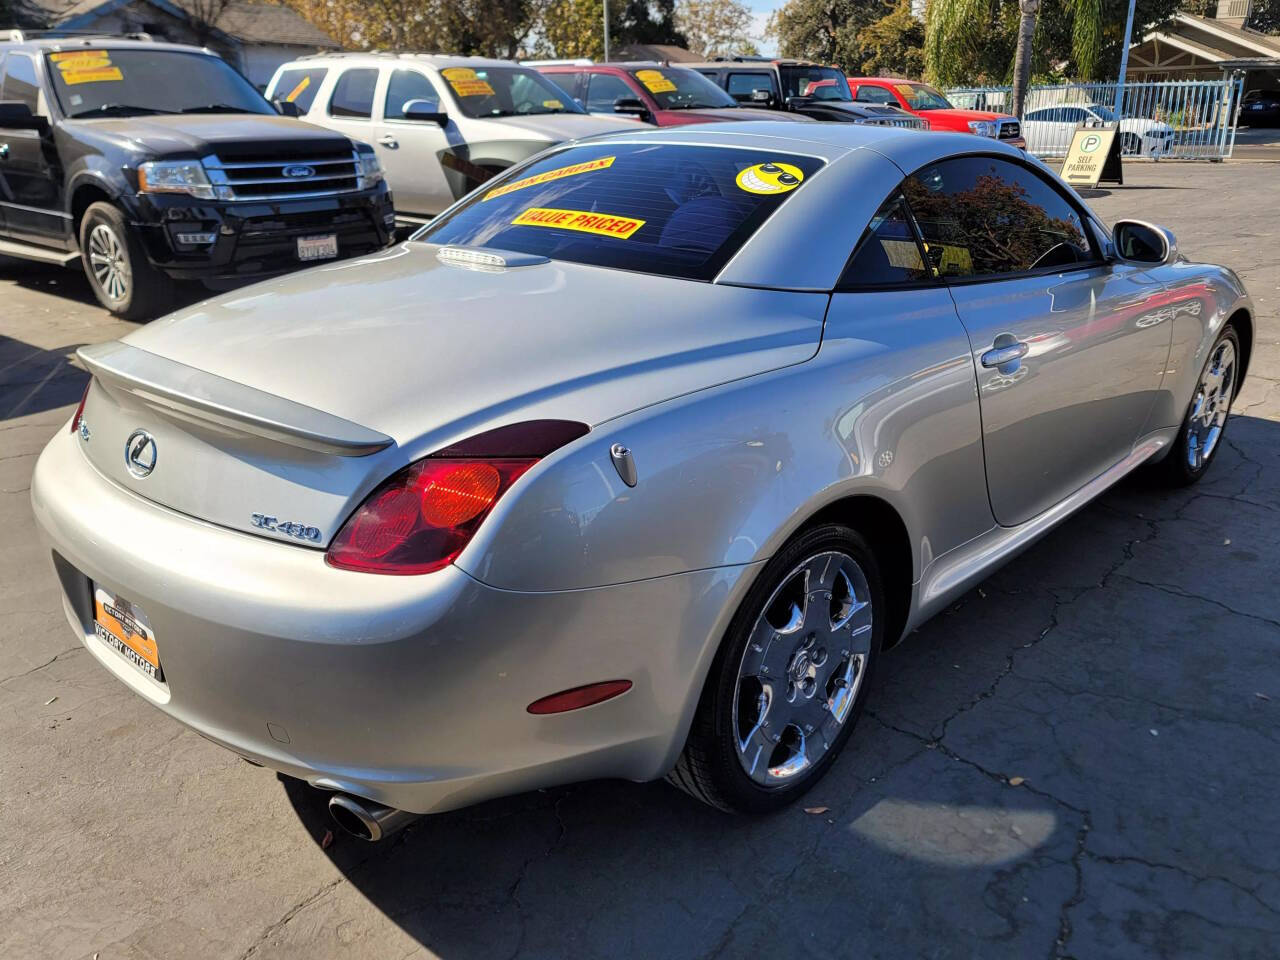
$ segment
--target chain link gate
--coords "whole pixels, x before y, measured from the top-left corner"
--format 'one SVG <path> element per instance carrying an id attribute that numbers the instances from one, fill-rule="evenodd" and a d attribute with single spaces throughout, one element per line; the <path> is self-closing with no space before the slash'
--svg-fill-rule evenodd
<path id="1" fill-rule="evenodd" d="M 1123 156 L 1162 159 L 1224 159 L 1231 156 L 1234 145 L 1243 77 L 1238 75 L 1216 80 L 1201 80 L 1125 83 L 1119 128 Z M 1065 157 L 1077 127 L 1115 121 L 1116 82 L 1032 86 L 1028 92 L 1022 125 L 1028 152 L 1041 158 Z M 1012 87 L 956 88 L 945 92 L 955 107 L 1011 113 Z"/>

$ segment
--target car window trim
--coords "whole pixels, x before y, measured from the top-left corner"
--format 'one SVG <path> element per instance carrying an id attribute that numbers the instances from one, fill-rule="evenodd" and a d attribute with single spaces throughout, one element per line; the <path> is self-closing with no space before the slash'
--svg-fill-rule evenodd
<path id="1" fill-rule="evenodd" d="M 1000 282 L 1025 278 L 1079 271 L 1112 265 L 1098 245 L 1092 230 L 1082 229 L 1093 258 L 1067 266 L 1060 265 L 996 274 L 979 274 L 964 276 L 936 275 L 943 284 L 959 286 L 982 282 Z M 955 159 L 978 158 L 990 158 L 1004 161 L 1027 171 L 1042 181 L 1061 197 L 1076 214 L 1084 229 L 1093 217 L 1071 195 L 1065 192 L 1039 169 L 1022 159 L 1004 154 L 984 151 L 975 153 L 956 154 L 926 162 L 905 177 L 903 183 L 929 166 Z M 919 238 L 924 237 L 907 200 L 908 215 Z"/>
<path id="2" fill-rule="evenodd" d="M 903 190 L 904 178 L 876 208 L 876 213 L 895 198 L 904 208 L 909 228 L 915 241 L 921 260 L 929 274 L 925 279 L 918 280 L 871 283 L 846 282 L 846 277 L 863 245 L 873 235 L 869 222 L 850 254 L 833 289 L 833 293 L 870 291 L 875 290 L 908 290 L 934 288 L 942 285 L 942 279 L 932 266 L 928 258 L 922 235 Z"/>

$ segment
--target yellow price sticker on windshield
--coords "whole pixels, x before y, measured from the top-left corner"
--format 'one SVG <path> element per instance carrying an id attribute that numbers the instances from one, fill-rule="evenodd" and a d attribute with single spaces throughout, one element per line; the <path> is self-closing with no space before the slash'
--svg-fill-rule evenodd
<path id="1" fill-rule="evenodd" d="M 311 84 L 311 79 L 309 75 L 303 77 L 301 81 L 293 88 L 285 98 L 285 102 L 294 102 L 298 96 L 302 94 Z"/>
<path id="2" fill-rule="evenodd" d="M 525 188 L 556 180 L 610 167 L 616 159 L 613 155 L 551 170 L 543 173 L 519 179 L 491 190 L 482 198 L 482 202 Z"/>
<path id="3" fill-rule="evenodd" d="M 67 69 L 62 72 L 62 80 L 69 85 L 103 82 L 120 81 L 124 79 L 120 68 L 113 66 L 103 68 L 89 69 Z"/>
<path id="4" fill-rule="evenodd" d="M 101 50 L 83 50 L 78 51 L 50 54 L 50 60 L 58 67 L 63 81 L 69 85 L 84 83 L 118 81 L 124 79 L 121 70 L 113 64 L 107 51 Z"/>
<path id="5" fill-rule="evenodd" d="M 651 93 L 665 93 L 677 91 L 677 86 L 659 70 L 647 69 L 638 71 L 634 74 Z"/>
<path id="6" fill-rule="evenodd" d="M 560 100 L 554 99 L 548 99 L 543 101 L 542 102 L 542 106 L 548 109 L 563 109 L 563 104 Z"/>
<path id="7" fill-rule="evenodd" d="M 644 225 L 646 221 L 634 218 L 610 215 L 587 211 L 534 207 L 523 211 L 511 221 L 512 225 L 532 226 L 557 228 L 626 239 L 630 237 Z"/>
<path id="8" fill-rule="evenodd" d="M 480 77 L 475 70 L 468 68 L 455 67 L 442 70 L 441 74 L 450 84 L 459 97 L 482 96 L 495 96 L 494 88 L 485 80 Z"/>
<path id="9" fill-rule="evenodd" d="M 52 63 L 62 64 L 80 60 L 103 61 L 109 64 L 109 52 L 104 50 L 88 50 L 83 50 L 64 52 L 51 54 L 49 58 Z"/>

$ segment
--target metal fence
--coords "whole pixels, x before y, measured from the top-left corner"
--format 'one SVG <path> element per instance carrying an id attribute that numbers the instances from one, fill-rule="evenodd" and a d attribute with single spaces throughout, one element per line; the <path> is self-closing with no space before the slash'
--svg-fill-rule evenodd
<path id="1" fill-rule="evenodd" d="M 1230 156 L 1234 145 L 1243 77 L 1238 76 L 1206 81 L 1135 82 L 1125 84 L 1119 126 L 1123 155 L 1163 159 L 1222 159 Z M 1029 89 L 1021 127 L 1029 152 L 1040 157 L 1061 157 L 1067 154 L 1074 130 L 1079 126 L 1115 122 L 1116 82 L 1034 86 Z M 1011 112 L 1011 87 L 982 87 L 947 90 L 948 98 L 956 107 Z"/>

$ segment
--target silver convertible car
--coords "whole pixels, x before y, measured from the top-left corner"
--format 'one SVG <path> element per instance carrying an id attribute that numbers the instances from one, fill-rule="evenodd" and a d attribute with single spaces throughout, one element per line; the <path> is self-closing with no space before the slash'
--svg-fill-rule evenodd
<path id="1" fill-rule="evenodd" d="M 730 811 L 765 812 L 795 799 L 829 770 L 857 722 L 880 652 L 1139 465 L 1175 483 L 1195 482 L 1212 464 L 1254 343 L 1253 305 L 1230 269 L 1186 262 L 1166 230 L 1129 220 L 1109 231 L 1046 167 L 990 139 L 856 126 L 753 123 L 626 134 L 559 147 L 492 179 L 401 245 L 364 259 L 327 265 L 228 294 L 79 353 L 93 377 L 78 411 L 38 460 L 31 495 L 75 632 L 106 669 L 163 711 L 241 756 L 329 791 L 336 820 L 375 840 L 420 814 L 585 778 L 668 779 L 699 799 Z"/>

